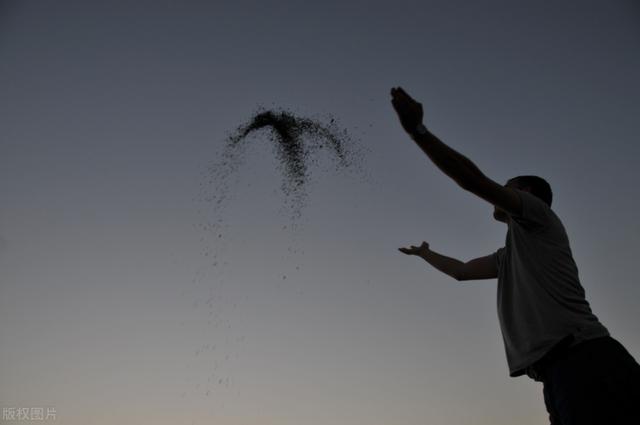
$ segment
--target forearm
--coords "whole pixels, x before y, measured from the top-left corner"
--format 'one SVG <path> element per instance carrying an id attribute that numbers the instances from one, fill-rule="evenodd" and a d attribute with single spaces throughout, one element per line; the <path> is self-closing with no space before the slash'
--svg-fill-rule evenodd
<path id="1" fill-rule="evenodd" d="M 416 134 L 411 137 L 419 147 L 423 150 L 439 169 L 455 181 L 458 185 L 467 190 L 471 190 L 475 184 L 485 177 L 478 167 L 469 159 L 448 146 L 430 132 L 425 133 L 427 134 L 421 135 Z"/>
<path id="2" fill-rule="evenodd" d="M 419 255 L 433 267 L 459 281 L 464 263 L 456 259 L 439 254 L 429 249 Z"/>

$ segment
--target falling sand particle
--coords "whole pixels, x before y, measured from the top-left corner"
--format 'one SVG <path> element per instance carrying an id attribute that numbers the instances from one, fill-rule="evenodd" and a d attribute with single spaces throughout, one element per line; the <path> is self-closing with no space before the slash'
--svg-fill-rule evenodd
<path id="1" fill-rule="evenodd" d="M 259 110 L 248 122 L 238 127 L 227 139 L 221 162 L 212 172 L 211 176 L 219 190 L 214 196 L 216 204 L 222 204 L 229 196 L 227 179 L 236 171 L 242 159 L 242 154 L 246 148 L 248 141 L 260 142 L 260 136 L 265 136 L 272 142 L 283 173 L 283 181 L 281 187 L 285 195 L 286 203 L 293 218 L 299 217 L 307 199 L 306 185 L 309 179 L 311 166 L 318 164 L 318 150 L 329 151 L 334 159 L 337 169 L 360 168 L 360 159 L 356 147 L 347 131 L 339 129 L 335 119 L 331 118 L 327 124 L 317 120 L 297 116 L 285 110 Z"/>
<path id="2" fill-rule="evenodd" d="M 342 129 L 335 118 L 314 119 L 303 117 L 281 109 L 273 110 L 257 109 L 250 118 L 227 134 L 222 151 L 204 173 L 204 180 L 200 185 L 198 213 L 203 220 L 194 227 L 201 232 L 202 256 L 208 264 L 199 268 L 193 281 L 193 290 L 196 294 L 192 308 L 202 310 L 201 315 L 213 333 L 202 337 L 208 342 L 195 348 L 192 363 L 204 367 L 213 361 L 215 371 L 192 392 L 208 395 L 233 386 L 233 381 L 219 375 L 231 369 L 244 340 L 244 335 L 233 342 L 225 339 L 220 342 L 220 333 L 230 333 L 232 329 L 228 306 L 233 305 L 234 311 L 237 306 L 228 293 L 226 285 L 229 262 L 224 259 L 230 239 L 229 225 L 224 211 L 235 195 L 234 186 L 239 182 L 240 168 L 246 157 L 247 149 L 258 144 L 268 145 L 273 149 L 278 167 L 282 173 L 281 189 L 284 196 L 284 204 L 281 210 L 290 221 L 285 225 L 278 224 L 283 231 L 290 232 L 294 239 L 289 243 L 294 244 L 299 222 L 307 200 L 310 183 L 317 170 L 327 171 L 327 164 L 335 165 L 335 174 L 343 171 L 363 176 L 363 149 L 355 143 L 346 130 Z M 293 282 L 300 267 L 296 266 L 296 272 L 278 273 L 278 282 Z M 289 246 L 285 255 L 305 254 Z M 201 292 L 206 288 L 210 291 L 207 295 Z"/>

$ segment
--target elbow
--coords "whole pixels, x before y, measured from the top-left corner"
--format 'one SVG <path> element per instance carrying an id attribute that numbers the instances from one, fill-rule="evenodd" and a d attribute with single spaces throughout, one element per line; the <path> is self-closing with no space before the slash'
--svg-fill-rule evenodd
<path id="1" fill-rule="evenodd" d="M 478 195 L 486 191 L 487 187 L 489 187 L 490 180 L 481 172 L 479 170 L 475 172 L 471 171 L 468 172 L 456 179 L 457 184 L 463 189 L 472 193 Z"/>
<path id="2" fill-rule="evenodd" d="M 467 280 L 462 272 L 459 271 L 459 272 L 454 273 L 452 276 L 455 280 L 460 282 L 466 280 Z"/>
<path id="3" fill-rule="evenodd" d="M 482 186 L 482 182 L 480 178 L 476 177 L 469 177 L 462 179 L 458 179 L 456 182 L 462 189 L 477 195 L 481 190 Z"/>
<path id="4" fill-rule="evenodd" d="M 473 181 L 467 177 L 458 177 L 454 179 L 458 186 L 463 189 L 468 191 L 472 191 L 471 190 L 473 186 Z"/>
<path id="5" fill-rule="evenodd" d="M 458 187 L 468 192 L 474 193 L 474 194 L 478 192 L 480 185 L 478 179 L 468 176 L 460 176 L 453 178 Z"/>
<path id="6" fill-rule="evenodd" d="M 456 268 L 453 272 L 452 277 L 457 281 L 462 281 L 469 280 L 469 277 L 466 268 L 466 263 L 462 262 Z"/>

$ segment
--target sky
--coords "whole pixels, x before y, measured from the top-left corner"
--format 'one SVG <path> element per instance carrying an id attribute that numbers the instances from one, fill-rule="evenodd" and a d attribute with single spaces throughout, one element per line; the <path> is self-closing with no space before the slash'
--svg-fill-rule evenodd
<path id="1" fill-rule="evenodd" d="M 506 226 L 492 219 L 493 206 L 461 189 L 434 166 L 403 132 L 390 103 L 389 88 L 400 85 L 424 105 L 425 125 L 442 140 L 474 161 L 487 176 L 501 183 L 518 174 L 537 174 L 549 180 L 554 192 L 553 208 L 565 225 L 587 297 L 596 316 L 637 360 L 640 356 L 640 290 L 636 276 L 639 203 L 636 166 L 640 151 L 640 8 L 631 1 L 460 1 L 338 2 L 14 0 L 0 2 L 0 405 L 5 409 L 36 407 L 55 415 L 55 423 L 75 425 L 124 423 L 245 425 L 396 424 L 533 425 L 547 421 L 541 385 L 525 377 L 509 378 L 496 310 L 496 280 L 458 282 L 396 248 L 427 241 L 433 250 L 465 261 L 494 252 L 505 243 Z M 221 208 L 213 208 L 206 196 L 221 189 L 209 172 L 218 165 L 227 135 L 261 107 L 286 109 L 302 116 L 333 117 L 362 149 L 362 172 L 332 171 L 332 157 L 320 156 L 300 219 L 292 221 L 281 189 L 282 176 L 265 133 L 254 135 L 229 185 L 231 195 Z"/>

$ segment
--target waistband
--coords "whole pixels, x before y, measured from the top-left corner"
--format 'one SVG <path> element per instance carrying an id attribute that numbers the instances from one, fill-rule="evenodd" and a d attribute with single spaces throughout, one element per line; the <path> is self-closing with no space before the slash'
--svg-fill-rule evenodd
<path id="1" fill-rule="evenodd" d="M 576 345 L 574 335 L 569 335 L 556 344 L 540 359 L 525 369 L 525 374 L 535 381 L 542 382 L 546 371 L 549 365 L 556 359 Z"/>

